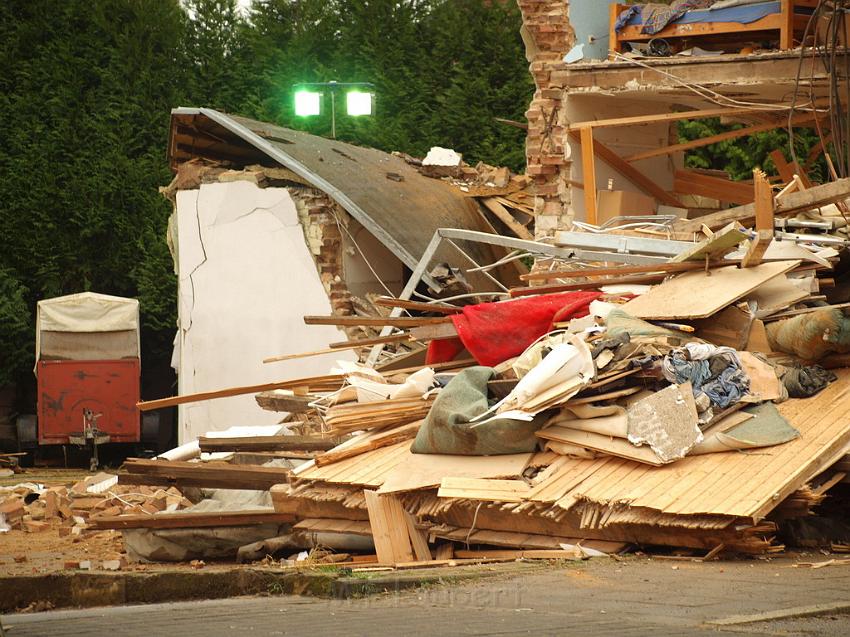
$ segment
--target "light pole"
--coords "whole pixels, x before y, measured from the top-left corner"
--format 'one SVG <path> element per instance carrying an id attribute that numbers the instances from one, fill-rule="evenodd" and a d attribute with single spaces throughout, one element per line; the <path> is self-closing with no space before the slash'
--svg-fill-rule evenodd
<path id="1" fill-rule="evenodd" d="M 336 140 L 336 95 L 338 91 L 344 91 L 346 95 L 346 111 L 349 116 L 373 115 L 374 111 L 374 85 L 367 82 L 345 82 L 330 81 L 326 82 L 303 83 L 293 86 L 294 96 L 294 108 L 296 116 L 303 117 L 317 116 L 321 114 L 322 88 L 330 92 L 331 102 L 331 113 L 332 137 Z"/>

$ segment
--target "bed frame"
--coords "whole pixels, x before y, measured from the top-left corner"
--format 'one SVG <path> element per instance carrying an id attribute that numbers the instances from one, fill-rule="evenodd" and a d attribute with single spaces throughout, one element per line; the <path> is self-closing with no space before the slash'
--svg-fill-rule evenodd
<path id="1" fill-rule="evenodd" d="M 804 32 L 809 16 L 795 13 L 797 7 L 815 8 L 819 0 L 780 0 L 780 12 L 766 16 L 754 22 L 747 24 L 732 22 L 719 22 L 688 24 L 673 24 L 653 35 L 641 34 L 641 25 L 627 26 L 618 33 L 614 29 L 618 15 L 630 5 L 614 4 L 610 5 L 610 47 L 612 51 L 621 52 L 623 44 L 627 42 L 645 42 L 659 38 L 667 40 L 678 38 L 724 36 L 758 32 L 779 32 L 779 43 L 781 51 L 794 48 L 795 34 Z"/>

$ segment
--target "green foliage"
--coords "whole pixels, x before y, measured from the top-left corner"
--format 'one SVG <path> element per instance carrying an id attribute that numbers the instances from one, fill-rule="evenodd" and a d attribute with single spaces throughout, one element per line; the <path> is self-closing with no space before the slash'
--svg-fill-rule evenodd
<path id="1" fill-rule="evenodd" d="M 689 151 L 686 156 L 686 166 L 693 168 L 725 170 L 733 180 L 751 180 L 753 168 L 759 167 L 769 173 L 776 173 L 775 167 L 768 154 L 778 148 L 783 150 L 786 160 L 791 160 L 788 139 L 788 132 L 783 127 L 735 139 L 723 141 Z M 684 120 L 679 122 L 678 135 L 680 143 L 708 137 L 730 130 L 741 129 L 742 125 L 724 126 L 718 118 L 697 120 Z M 820 142 L 814 129 L 795 128 L 795 152 L 799 160 L 804 164 L 810 150 Z M 824 181 L 827 175 L 825 163 L 822 158 L 809 170 L 810 176 L 816 181 Z"/>
<path id="2" fill-rule="evenodd" d="M 35 304 L 39 299 L 88 290 L 140 298 L 144 369 L 162 369 L 151 360 L 168 361 L 175 326 L 176 283 L 165 239 L 170 206 L 156 190 L 172 178 L 166 159 L 170 110 L 177 106 L 206 106 L 329 136 L 330 116 L 299 120 L 292 112 L 292 85 L 308 81 L 372 82 L 376 88 L 377 115 L 351 119 L 339 108 L 338 138 L 360 144 L 423 155 L 432 144 L 454 147 L 473 163 L 480 160 L 521 170 L 524 162 L 524 132 L 494 122 L 494 116 L 521 120 L 533 90 L 519 33 L 520 17 L 516 3 L 467 0 L 256 0 L 247 16 L 240 15 L 234 0 L 7 0 L 0 4 L 0 221 L 0 235 L 6 240 L 0 263 L 0 386 L 16 377 L 31 378 Z"/>

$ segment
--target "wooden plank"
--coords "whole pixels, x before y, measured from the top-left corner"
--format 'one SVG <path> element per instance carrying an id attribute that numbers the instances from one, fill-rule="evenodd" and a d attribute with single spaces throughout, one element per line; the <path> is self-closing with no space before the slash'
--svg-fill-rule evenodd
<path id="1" fill-rule="evenodd" d="M 431 551 L 428 545 L 428 540 L 425 532 L 418 528 L 415 517 L 405 510 L 403 512 L 406 525 L 412 547 L 416 557 L 417 561 L 428 561 L 432 559 Z"/>
<path id="2" fill-rule="evenodd" d="M 740 115 L 744 116 L 748 115 L 777 112 L 777 108 L 741 107 L 721 107 L 717 108 L 685 111 L 679 111 L 665 113 L 586 121 L 570 124 L 568 131 L 579 131 L 584 128 L 591 127 L 595 129 L 649 124 L 679 121 L 687 119 L 698 119 L 718 117 L 731 117 Z"/>
<path id="3" fill-rule="evenodd" d="M 673 258 L 673 262 L 701 261 L 702 268 L 705 269 L 705 258 L 718 259 L 737 248 L 736 247 L 748 237 L 739 224 L 733 222 L 721 230 Z"/>
<path id="4" fill-rule="evenodd" d="M 303 388 L 309 391 L 311 387 L 316 390 L 327 389 L 332 392 L 341 387 L 344 379 L 343 375 L 323 376 L 229 388 L 183 395 L 148 401 L 142 401 L 136 404 L 140 411 L 147 411 L 191 403 L 242 395 L 251 394 L 278 389 L 290 389 Z"/>
<path id="5" fill-rule="evenodd" d="M 349 458 L 357 456 L 372 450 L 390 446 L 406 440 L 415 438 L 423 421 L 421 420 L 384 432 L 379 432 L 362 443 L 331 450 L 315 459 L 316 466 L 325 466 Z"/>
<path id="6" fill-rule="evenodd" d="M 534 236 L 528 229 L 518 222 L 504 206 L 493 198 L 484 198 L 479 200 L 483 205 L 495 215 L 498 219 L 502 221 L 515 236 L 521 239 L 530 240 L 534 240 Z"/>
<path id="7" fill-rule="evenodd" d="M 775 215 L 789 215 L 838 202 L 850 197 L 850 177 L 841 179 L 798 192 L 790 193 L 784 197 L 776 204 Z M 745 206 L 736 207 L 702 216 L 691 220 L 680 220 L 675 223 L 675 229 L 680 232 L 698 232 L 703 224 L 713 229 L 724 226 L 733 221 L 737 221 L 745 225 L 752 223 L 755 219 L 755 207 L 753 203 Z"/>
<path id="8" fill-rule="evenodd" d="M 673 191 L 679 194 L 697 195 L 717 200 L 741 205 L 750 203 L 754 200 L 752 187 L 743 182 L 735 182 L 729 179 L 704 174 L 691 170 L 677 170 L 675 174 Z"/>
<path id="9" fill-rule="evenodd" d="M 276 512 L 270 509 L 258 509 L 256 510 L 209 512 L 185 512 L 93 517 L 88 520 L 89 526 L 96 529 L 123 529 L 146 528 L 164 529 L 175 528 L 207 528 L 262 525 L 267 524 L 292 524 L 296 518 L 290 514 Z"/>
<path id="10" fill-rule="evenodd" d="M 320 438 L 312 436 L 277 435 L 273 436 L 231 437 L 226 438 L 201 436 L 198 440 L 201 452 L 232 452 L 259 451 L 326 451 L 332 449 L 339 444 L 339 440 L 332 438 Z"/>
<path id="11" fill-rule="evenodd" d="M 451 322 L 451 317 L 379 317 L 371 316 L 367 317 L 352 315 L 333 316 L 304 316 L 304 323 L 308 325 L 355 326 L 387 326 L 404 328 Z"/>
<path id="12" fill-rule="evenodd" d="M 582 128 L 579 134 L 581 145 L 583 181 L 586 186 L 584 190 L 585 218 L 588 223 L 593 224 L 597 224 L 597 184 L 595 164 L 596 153 L 594 147 L 593 131 L 592 128 Z"/>
<path id="13" fill-rule="evenodd" d="M 660 272 L 667 273 L 674 273 L 704 269 L 705 263 L 677 263 L 670 262 L 657 264 L 639 265 L 633 265 L 597 268 L 587 267 L 557 270 L 539 271 L 533 272 L 520 276 L 521 280 L 531 281 L 536 280 L 548 280 L 562 278 L 594 278 L 606 276 L 614 276 L 619 277 L 634 274 L 644 274 Z M 711 266 L 722 265 L 718 263 L 710 263 Z"/>
<path id="14" fill-rule="evenodd" d="M 415 558 L 411 546 L 403 510 L 399 501 L 393 496 L 382 496 L 371 490 L 365 490 L 364 493 L 378 561 L 387 564 L 413 562 Z"/>
<path id="15" fill-rule="evenodd" d="M 378 337 L 345 341 L 330 343 L 329 348 L 333 350 L 354 349 L 374 345 L 409 341 L 413 339 L 409 333 L 401 333 L 382 337 Z"/>
<path id="16" fill-rule="evenodd" d="M 371 301 L 374 305 L 383 307 L 400 308 L 410 310 L 443 314 L 455 314 L 462 311 L 462 307 L 453 306 L 440 303 L 427 303 L 389 297 L 377 297 Z"/>
<path id="17" fill-rule="evenodd" d="M 456 498 L 488 501 L 511 502 L 522 502 L 532 489 L 524 480 L 505 480 L 445 477 L 441 482 L 437 496 L 444 498 Z"/>
<path id="18" fill-rule="evenodd" d="M 708 317 L 746 295 L 767 281 L 791 270 L 799 265 L 800 261 L 781 261 L 767 263 L 747 269 L 740 269 L 735 266 L 714 269 L 708 273 L 702 272 L 689 272 L 679 275 L 651 288 L 648 292 L 626 303 L 622 309 L 636 318 L 655 320 L 696 319 Z"/>
<path id="19" fill-rule="evenodd" d="M 613 168 L 646 193 L 656 198 L 659 202 L 676 207 L 682 207 L 682 203 L 675 197 L 664 190 L 654 181 L 620 157 L 620 155 L 598 141 L 594 141 L 594 153 Z M 581 140 L 581 136 L 576 133 L 569 133 L 572 138 Z M 588 190 L 595 190 L 595 183 L 593 188 L 585 187 L 585 197 Z M 590 183 L 585 178 L 585 184 Z"/>
<path id="20" fill-rule="evenodd" d="M 155 478 L 154 484 L 161 484 L 158 480 L 179 481 L 186 478 L 201 483 L 207 488 L 268 490 L 272 485 L 288 482 L 290 471 L 284 468 L 246 465 L 230 465 L 219 463 L 197 463 L 193 462 L 135 459 L 129 458 L 122 467 L 126 474 L 119 474 L 119 483 L 123 475 L 133 475 L 139 480 Z M 136 484 L 147 484 L 144 482 L 136 482 Z"/>
<path id="21" fill-rule="evenodd" d="M 746 268 L 758 265 L 762 262 L 763 257 L 773 239 L 774 233 L 774 199 L 771 187 L 764 172 L 759 169 L 754 169 L 754 202 L 756 222 L 756 237 L 750 244 L 742 260 L 742 267 Z"/>
<path id="22" fill-rule="evenodd" d="M 654 157 L 674 154 L 678 152 L 682 152 L 728 140 L 735 139 L 757 133 L 776 129 L 778 125 L 774 122 L 751 126 L 718 134 L 711 136 L 641 152 L 625 158 L 625 162 L 635 162 Z M 816 117 L 823 118 L 824 114 L 805 113 L 792 117 L 792 125 L 798 125 L 814 121 Z"/>
<path id="23" fill-rule="evenodd" d="M 601 286 L 610 285 L 636 283 L 640 284 L 660 282 L 667 277 L 668 273 L 649 273 L 622 277 L 615 279 L 596 279 L 572 283 L 510 288 L 509 295 L 514 298 L 576 290 L 598 290 Z"/>
<path id="24" fill-rule="evenodd" d="M 314 532 L 335 533 L 341 533 L 365 536 L 372 536 L 372 531 L 369 522 L 365 520 L 357 520 L 326 518 L 308 518 L 296 522 L 293 526 L 294 529 L 303 530 Z"/>
<path id="25" fill-rule="evenodd" d="M 446 477 L 491 478 L 514 478 L 520 476 L 531 456 L 529 453 L 494 456 L 458 456 L 435 454 L 414 454 L 408 452 L 400 463 L 386 478 L 379 493 L 391 493 L 438 487 Z"/>

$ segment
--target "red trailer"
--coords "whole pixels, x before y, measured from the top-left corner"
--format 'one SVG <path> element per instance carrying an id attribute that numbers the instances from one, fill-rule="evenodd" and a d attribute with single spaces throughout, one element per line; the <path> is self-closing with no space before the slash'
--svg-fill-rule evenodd
<path id="1" fill-rule="evenodd" d="M 92 469 L 97 467 L 97 446 L 108 442 L 135 443 L 140 442 L 140 416 L 136 405 L 140 397 L 139 306 L 137 300 L 87 292 L 38 302 L 36 349 L 36 371 L 38 383 L 38 445 L 63 444 L 92 445 Z"/>

